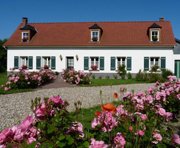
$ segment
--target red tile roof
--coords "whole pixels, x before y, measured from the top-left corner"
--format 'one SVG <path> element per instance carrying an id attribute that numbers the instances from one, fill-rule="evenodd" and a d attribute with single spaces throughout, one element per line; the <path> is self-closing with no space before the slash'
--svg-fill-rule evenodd
<path id="1" fill-rule="evenodd" d="M 13 46 L 13 47 L 20 46 L 175 46 L 175 41 L 170 21 L 148 21 L 146 22 L 96 22 L 97 25 L 101 27 L 103 31 L 100 41 L 95 43 L 91 41 L 90 36 L 90 32 L 89 27 L 96 24 L 92 22 L 64 23 L 27 23 L 35 28 L 37 32 L 29 42 L 21 42 L 21 32 L 20 28 L 24 25 L 21 23 L 13 34 L 10 38 L 5 44 L 6 47 Z M 148 28 L 155 23 L 160 26 L 161 26 L 160 41 L 155 43 L 151 42 L 149 38 Z"/>

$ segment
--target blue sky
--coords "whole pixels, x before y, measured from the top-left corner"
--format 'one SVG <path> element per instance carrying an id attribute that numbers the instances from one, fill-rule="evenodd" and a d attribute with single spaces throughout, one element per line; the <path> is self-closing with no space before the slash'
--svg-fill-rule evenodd
<path id="1" fill-rule="evenodd" d="M 0 16 L 1 20 L 0 25 L 0 39 L 9 38 L 10 36 L 15 30 L 18 25 L 21 21 L 22 17 L 28 17 L 29 22 L 85 22 L 90 21 L 94 22 L 103 21 L 142 21 L 157 20 L 161 17 L 165 17 L 165 20 L 170 20 L 172 24 L 174 33 L 176 37 L 180 39 L 180 0 L 50 0 L 3 0 L 0 4 L 1 5 L 0 12 Z"/>

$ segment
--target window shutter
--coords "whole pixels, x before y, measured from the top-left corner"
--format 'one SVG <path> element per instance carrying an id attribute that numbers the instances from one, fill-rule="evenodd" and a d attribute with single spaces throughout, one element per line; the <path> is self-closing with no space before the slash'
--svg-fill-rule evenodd
<path id="1" fill-rule="evenodd" d="M 111 70 L 115 70 L 116 65 L 115 61 L 116 63 L 115 58 L 116 57 L 111 57 Z"/>
<path id="2" fill-rule="evenodd" d="M 89 70 L 89 57 L 84 57 L 84 70 Z"/>
<path id="3" fill-rule="evenodd" d="M 100 57 L 100 70 L 104 70 L 104 57 Z"/>
<path id="4" fill-rule="evenodd" d="M 29 64 L 28 62 L 29 68 L 29 69 L 33 69 L 33 57 L 31 56 L 29 56 L 28 60 Z"/>
<path id="5" fill-rule="evenodd" d="M 40 69 L 41 67 L 41 58 L 42 57 L 38 56 L 36 58 L 36 69 Z"/>
<path id="6" fill-rule="evenodd" d="M 161 69 L 165 69 L 166 67 L 166 57 L 161 57 Z"/>
<path id="7" fill-rule="evenodd" d="M 149 57 L 144 57 L 144 71 L 148 71 L 149 69 Z"/>
<path id="8" fill-rule="evenodd" d="M 132 58 L 131 57 L 127 57 L 127 70 L 130 71 L 132 66 L 132 59 L 131 61 Z"/>
<path id="9" fill-rule="evenodd" d="M 56 58 L 57 57 L 53 56 L 51 58 L 51 69 L 56 69 Z"/>
<path id="10" fill-rule="evenodd" d="M 19 57 L 18 56 L 14 56 L 14 68 L 17 69 L 19 68 Z"/>

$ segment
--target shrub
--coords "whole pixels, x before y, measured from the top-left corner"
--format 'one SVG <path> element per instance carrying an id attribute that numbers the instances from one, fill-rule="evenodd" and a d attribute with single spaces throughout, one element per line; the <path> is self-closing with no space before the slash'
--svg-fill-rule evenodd
<path id="1" fill-rule="evenodd" d="M 162 69 L 162 76 L 165 80 L 169 77 L 167 76 L 173 75 L 172 71 L 171 71 L 167 69 Z"/>
<path id="2" fill-rule="evenodd" d="M 125 79 L 126 73 L 125 65 L 123 64 L 124 65 L 119 65 L 118 68 L 118 72 L 117 72 L 122 79 Z"/>
<path id="3" fill-rule="evenodd" d="M 150 71 L 153 72 L 157 72 L 159 68 L 159 66 L 158 65 L 154 65 L 152 66 Z"/>
<path id="4" fill-rule="evenodd" d="M 108 75 L 104 78 L 109 79 L 110 79 L 110 76 Z"/>
<path id="5" fill-rule="evenodd" d="M 61 74 L 61 75 L 64 80 L 65 81 L 72 84 L 78 84 L 76 85 L 81 84 L 90 84 L 90 78 L 91 74 L 86 74 L 82 71 L 76 71 L 73 69 L 67 69 L 62 71 L 64 72 Z"/>
<path id="6" fill-rule="evenodd" d="M 8 81 L 3 86 L 4 90 L 17 89 L 38 88 L 36 87 L 38 87 L 42 85 L 46 84 L 56 79 L 56 76 L 54 72 L 49 69 L 42 69 L 38 72 L 29 72 L 26 70 L 26 66 L 22 66 L 19 70 L 19 72 L 16 72 L 12 71 L 8 78 Z"/>
<path id="7" fill-rule="evenodd" d="M 144 81 L 144 77 L 143 79 L 144 76 L 142 72 L 141 71 L 140 69 L 139 71 L 136 75 L 136 77 L 135 77 L 137 81 Z"/>
<path id="8" fill-rule="evenodd" d="M 149 73 L 148 76 L 148 82 L 152 83 L 157 81 L 162 82 L 163 82 L 163 78 L 162 78 L 161 74 L 155 73 Z"/>
<path id="9" fill-rule="evenodd" d="M 168 81 L 162 84 L 158 83 L 151 87 L 146 92 L 141 92 L 133 93 L 127 92 L 117 106 L 111 103 L 103 104 L 101 106 L 101 111 L 95 112 L 95 116 L 91 123 L 91 129 L 83 127 L 82 123 L 77 120 L 78 118 L 74 121 L 67 110 L 68 103 L 59 96 L 55 96 L 46 98 L 42 101 L 39 97 L 33 101 L 32 106 L 33 115 L 29 116 L 18 125 L 3 130 L 0 134 L 0 146 L 3 147 L 86 147 L 94 148 L 92 147 L 175 147 L 180 145 L 180 137 L 178 134 L 174 134 L 172 129 L 167 125 L 174 117 L 174 113 L 179 115 L 179 106 L 169 103 L 173 100 L 180 104 L 180 83 L 174 76 L 170 76 Z M 75 104 L 79 110 L 80 102 Z"/>
<path id="10" fill-rule="evenodd" d="M 92 75 L 92 79 L 96 79 L 96 76 L 94 75 Z"/>
<path id="11" fill-rule="evenodd" d="M 132 76 L 130 72 L 128 72 L 127 77 L 128 79 L 132 79 Z"/>
<path id="12" fill-rule="evenodd" d="M 113 75 L 114 79 L 118 79 L 118 75 L 115 74 Z"/>
<path id="13" fill-rule="evenodd" d="M 102 79 L 102 76 L 97 77 L 100 79 Z"/>

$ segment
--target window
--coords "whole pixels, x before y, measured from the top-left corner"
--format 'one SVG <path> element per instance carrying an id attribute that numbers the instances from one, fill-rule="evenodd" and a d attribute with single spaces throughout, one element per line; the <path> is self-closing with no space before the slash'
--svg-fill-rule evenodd
<path id="1" fill-rule="evenodd" d="M 95 42 L 99 41 L 99 31 L 91 31 L 91 41 Z"/>
<path id="2" fill-rule="evenodd" d="M 124 57 L 117 57 L 117 63 L 118 67 L 120 65 L 126 65 L 125 60 L 126 62 L 126 58 Z"/>
<path id="3" fill-rule="evenodd" d="M 150 67 L 154 66 L 155 65 L 160 67 L 160 58 L 158 57 L 151 57 L 150 60 Z"/>
<path id="4" fill-rule="evenodd" d="M 43 67 L 47 66 L 50 67 L 50 57 L 43 57 L 43 66 L 42 64 Z"/>
<path id="5" fill-rule="evenodd" d="M 159 30 L 151 30 L 151 41 L 157 42 L 158 40 L 159 42 Z"/>
<path id="6" fill-rule="evenodd" d="M 25 66 L 29 67 L 28 66 L 28 57 L 20 57 L 20 67 Z"/>
<path id="7" fill-rule="evenodd" d="M 22 32 L 22 40 L 23 42 L 27 42 L 29 39 L 29 32 Z"/>
<path id="8" fill-rule="evenodd" d="M 67 69 L 71 69 L 74 68 L 74 57 L 67 57 Z"/>
<path id="9" fill-rule="evenodd" d="M 91 64 L 91 70 L 98 70 L 99 68 L 99 57 L 92 57 L 90 58 L 91 62 L 90 60 Z"/>

